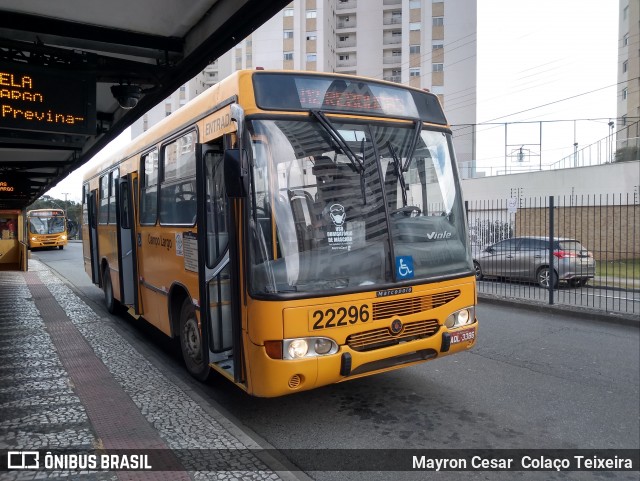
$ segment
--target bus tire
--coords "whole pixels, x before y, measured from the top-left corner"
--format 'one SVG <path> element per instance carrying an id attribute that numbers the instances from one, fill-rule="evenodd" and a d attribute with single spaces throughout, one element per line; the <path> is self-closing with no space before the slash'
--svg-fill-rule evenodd
<path id="1" fill-rule="evenodd" d="M 195 308 L 192 303 L 190 298 L 187 297 L 183 303 L 180 312 L 180 344 L 183 358 L 187 369 L 190 375 L 200 381 L 206 381 L 210 374 L 210 368 L 203 352 L 203 346 L 201 334 L 198 324 Z"/>
<path id="2" fill-rule="evenodd" d="M 103 289 L 105 301 L 105 305 L 107 310 L 110 314 L 115 314 L 117 310 L 117 302 L 113 294 L 113 288 L 109 272 L 108 266 L 105 266 L 105 269 L 103 271 Z"/>
<path id="3" fill-rule="evenodd" d="M 65 248 L 63 247 L 65 246 L 61 245 L 57 247 L 59 247 L 59 250 L 63 250 Z"/>

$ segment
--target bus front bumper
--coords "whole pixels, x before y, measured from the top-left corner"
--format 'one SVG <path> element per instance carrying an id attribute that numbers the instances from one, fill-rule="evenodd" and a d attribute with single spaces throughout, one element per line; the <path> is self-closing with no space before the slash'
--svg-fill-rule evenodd
<path id="1" fill-rule="evenodd" d="M 29 247 L 32 248 L 57 247 L 67 245 L 67 236 L 48 236 L 46 237 L 29 237 Z"/>
<path id="2" fill-rule="evenodd" d="M 276 397 L 362 377 L 378 373 L 397 369 L 470 349 L 476 344 L 478 321 L 461 328 L 449 330 L 443 326 L 437 333 L 430 337 L 370 351 L 362 352 L 356 351 L 345 345 L 341 345 L 337 353 L 329 355 L 296 359 L 273 359 L 268 356 L 263 346 L 248 343 L 248 350 L 250 373 L 249 392 L 253 395 L 263 397 Z"/>

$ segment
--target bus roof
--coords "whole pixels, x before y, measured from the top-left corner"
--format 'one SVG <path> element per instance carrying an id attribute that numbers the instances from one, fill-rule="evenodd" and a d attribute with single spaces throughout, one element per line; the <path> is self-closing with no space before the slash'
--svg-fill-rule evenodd
<path id="1" fill-rule="evenodd" d="M 157 144 L 159 140 L 188 127 L 226 103 L 230 103 L 235 100 L 242 102 L 246 115 L 266 111 L 258 107 L 255 98 L 240 98 L 243 91 L 242 86 L 248 87 L 254 75 L 298 76 L 303 77 L 355 79 L 360 80 L 394 89 L 401 90 L 430 97 L 442 112 L 439 101 L 436 95 L 427 91 L 404 85 L 381 80 L 346 74 L 305 71 L 269 70 L 239 70 L 212 86 L 134 139 L 128 144 L 96 166 L 84 175 L 83 183 L 99 175 L 114 165 L 150 148 Z M 440 117 L 431 122 L 449 127 L 442 113 Z M 309 108 L 285 109 L 276 108 L 272 110 L 304 111 Z M 366 112 L 347 112 L 350 114 L 361 115 Z"/>

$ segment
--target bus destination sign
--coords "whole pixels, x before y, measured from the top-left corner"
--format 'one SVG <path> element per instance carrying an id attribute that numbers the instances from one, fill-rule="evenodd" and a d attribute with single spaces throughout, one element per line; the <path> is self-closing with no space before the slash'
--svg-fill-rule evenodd
<path id="1" fill-rule="evenodd" d="M 64 71 L 50 67 L 19 64 L 0 63 L 0 128 L 23 130 L 78 134 L 96 134 L 96 103 L 95 78 L 90 74 Z"/>

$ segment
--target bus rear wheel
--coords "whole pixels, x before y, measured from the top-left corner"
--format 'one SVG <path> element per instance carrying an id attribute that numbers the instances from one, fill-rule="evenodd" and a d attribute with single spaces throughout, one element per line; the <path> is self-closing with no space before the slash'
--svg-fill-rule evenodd
<path id="1" fill-rule="evenodd" d="M 191 376 L 201 381 L 205 381 L 209 376 L 210 372 L 210 368 L 203 353 L 203 346 L 201 332 L 199 327 L 195 309 L 190 299 L 186 298 L 182 305 L 180 316 L 180 342 L 182 354 L 186 367 Z"/>
<path id="2" fill-rule="evenodd" d="M 107 310 L 110 314 L 115 314 L 117 310 L 117 302 L 114 296 L 113 292 L 113 288 L 108 267 L 103 270 L 103 289 L 105 301 L 105 305 Z"/>

